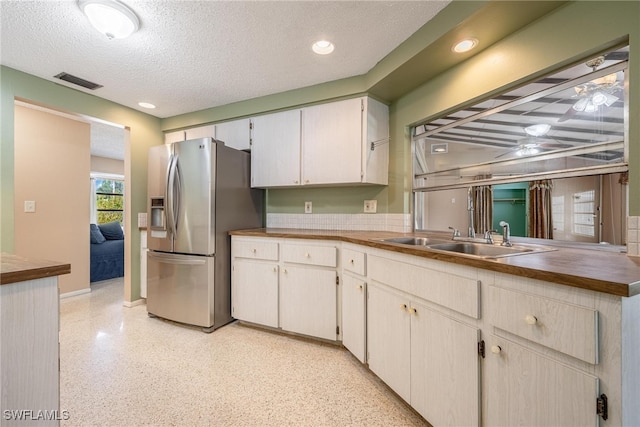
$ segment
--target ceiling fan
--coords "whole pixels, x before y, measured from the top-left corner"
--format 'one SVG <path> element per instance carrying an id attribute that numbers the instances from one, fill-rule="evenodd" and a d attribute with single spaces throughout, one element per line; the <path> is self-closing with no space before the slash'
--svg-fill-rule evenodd
<path id="1" fill-rule="evenodd" d="M 506 152 L 494 157 L 497 159 L 509 155 L 514 155 L 518 157 L 523 157 L 535 155 L 547 149 L 560 148 L 568 148 L 572 145 L 560 143 L 557 140 L 545 137 L 551 128 L 551 126 L 547 124 L 534 124 L 524 128 L 524 131 L 528 136 L 517 141 L 517 145 Z"/>
<path id="2" fill-rule="evenodd" d="M 591 113 L 598 111 L 603 106 L 610 106 L 620 99 L 620 92 L 623 86 L 618 82 L 616 72 L 608 75 L 583 83 L 574 87 L 575 93 L 574 98 L 578 98 L 576 102 L 568 109 L 563 116 L 558 119 L 558 122 L 563 122 L 570 119 L 571 117 L 580 112 Z M 595 72 L 598 67 L 603 64 L 605 60 L 605 56 L 599 56 L 584 63 Z"/>

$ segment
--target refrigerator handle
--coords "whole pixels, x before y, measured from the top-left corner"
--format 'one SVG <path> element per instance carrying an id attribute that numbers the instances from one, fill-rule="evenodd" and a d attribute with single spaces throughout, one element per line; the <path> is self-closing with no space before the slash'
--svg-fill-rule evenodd
<path id="1" fill-rule="evenodd" d="M 176 256 L 172 254 L 164 253 L 159 253 L 152 251 L 147 252 L 148 257 L 162 263 L 184 265 L 204 265 L 207 261 L 206 257 L 196 257 Z"/>
<path id="2" fill-rule="evenodd" d="M 175 171 L 174 176 L 175 176 L 173 189 L 174 193 L 174 204 L 173 208 L 174 218 L 174 236 L 177 234 L 178 224 L 180 218 L 181 202 L 181 187 L 182 189 L 181 180 L 181 170 L 178 156 L 175 157 L 174 167 Z"/>
<path id="3" fill-rule="evenodd" d="M 171 155 L 167 172 L 167 179 L 166 190 L 167 194 L 166 198 L 167 220 L 167 224 L 170 232 L 174 237 L 176 232 L 175 215 L 174 209 L 175 205 L 174 183 L 175 179 L 175 170 L 177 158 L 175 155 Z"/>

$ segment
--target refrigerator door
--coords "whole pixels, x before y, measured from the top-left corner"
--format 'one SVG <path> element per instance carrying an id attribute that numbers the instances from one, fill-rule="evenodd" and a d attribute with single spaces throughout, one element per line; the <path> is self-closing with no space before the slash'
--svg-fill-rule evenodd
<path id="1" fill-rule="evenodd" d="M 175 231 L 173 252 L 187 254 L 211 255 L 215 253 L 214 225 L 215 177 L 215 163 L 216 147 L 211 138 L 198 139 L 174 143 L 175 169 L 175 174 L 169 174 L 170 195 L 169 205 L 173 207 L 173 219 L 168 222 L 175 222 Z"/>
<path id="2" fill-rule="evenodd" d="M 209 257 L 172 254 L 149 251 L 147 262 L 147 311 L 156 316 L 179 322 L 208 328 L 214 325 L 214 294 L 213 290 L 215 257 Z"/>
<path id="3" fill-rule="evenodd" d="M 148 165 L 148 186 L 147 193 L 148 197 L 147 204 L 148 225 L 149 229 L 147 245 L 149 249 L 168 252 L 172 250 L 172 237 L 168 227 L 167 219 L 167 187 L 168 173 L 172 158 L 172 145 L 163 145 L 149 148 Z"/>

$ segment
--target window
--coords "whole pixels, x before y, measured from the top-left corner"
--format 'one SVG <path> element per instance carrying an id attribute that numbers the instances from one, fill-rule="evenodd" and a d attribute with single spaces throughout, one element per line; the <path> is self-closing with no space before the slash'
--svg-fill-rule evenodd
<path id="1" fill-rule="evenodd" d="M 92 196 L 92 200 L 94 208 L 92 214 L 92 222 L 100 224 L 116 221 L 123 223 L 124 219 L 124 180 L 107 177 L 97 177 L 92 177 L 92 188 L 94 189 Z"/>
<path id="2" fill-rule="evenodd" d="M 595 228 L 594 219 L 596 215 L 595 208 L 595 189 L 574 194 L 573 210 L 574 220 L 574 234 L 591 237 L 595 237 Z"/>

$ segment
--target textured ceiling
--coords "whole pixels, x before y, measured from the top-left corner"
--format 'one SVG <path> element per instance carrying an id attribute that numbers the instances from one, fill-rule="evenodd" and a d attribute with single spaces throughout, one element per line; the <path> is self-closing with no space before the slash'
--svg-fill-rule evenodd
<path id="1" fill-rule="evenodd" d="M 109 40 L 92 28 L 75 1 L 21 1 L 1 0 L 0 4 L 1 26 L 0 60 L 3 65 L 67 86 L 78 87 L 52 77 L 58 73 L 65 72 L 102 85 L 95 91 L 79 88 L 85 92 L 163 118 L 366 73 L 388 54 L 438 13 L 450 1 L 153 1 L 125 0 L 126 4 L 140 17 L 141 29 L 127 39 Z M 316 55 L 310 49 L 312 42 L 326 37 L 337 45 L 334 53 L 327 56 Z M 141 101 L 151 102 L 158 107 L 154 110 L 144 110 L 136 104 Z"/>

